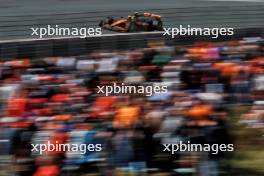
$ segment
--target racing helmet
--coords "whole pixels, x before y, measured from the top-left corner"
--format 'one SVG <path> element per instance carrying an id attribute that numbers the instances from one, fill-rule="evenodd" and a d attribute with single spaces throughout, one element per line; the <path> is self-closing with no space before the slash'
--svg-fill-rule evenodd
<path id="1" fill-rule="evenodd" d="M 139 12 L 134 12 L 134 16 L 137 17 L 139 16 Z"/>

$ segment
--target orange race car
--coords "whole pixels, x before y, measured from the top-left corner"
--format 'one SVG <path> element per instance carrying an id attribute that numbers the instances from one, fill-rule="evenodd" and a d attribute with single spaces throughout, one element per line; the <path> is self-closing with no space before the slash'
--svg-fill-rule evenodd
<path id="1" fill-rule="evenodd" d="M 127 32 L 146 31 L 162 31 L 163 29 L 163 24 L 161 18 L 161 16 L 156 14 L 150 13 L 139 13 L 135 12 L 134 15 L 124 18 L 122 17 L 118 19 L 113 17 L 108 17 L 104 20 L 102 20 L 99 24 L 100 27 L 104 29 L 116 31 L 121 32 Z"/>

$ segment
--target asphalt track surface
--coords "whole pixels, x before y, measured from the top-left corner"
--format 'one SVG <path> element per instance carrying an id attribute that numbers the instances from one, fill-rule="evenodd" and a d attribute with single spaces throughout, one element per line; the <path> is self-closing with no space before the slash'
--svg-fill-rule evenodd
<path id="1" fill-rule="evenodd" d="M 251 0 L 246 1 L 244 0 L 236 0 L 232 1 L 224 0 L 130 0 L 132 1 L 124 0 L 47 0 L 43 1 L 29 0 L 20 1 L 22 0 L 0 0 L 0 41 L 18 39 L 27 39 L 32 38 L 30 28 L 35 27 L 45 27 L 48 25 L 58 25 L 61 27 L 97 27 L 100 20 L 105 18 L 107 16 L 126 16 L 136 11 L 141 12 L 147 11 L 163 15 L 164 27 L 177 27 L 181 25 L 185 26 L 190 25 L 193 27 L 232 27 L 236 28 L 257 27 L 264 28 L 264 1 L 258 0 L 259 1 Z M 103 34 L 114 33 L 107 31 L 103 31 Z"/>

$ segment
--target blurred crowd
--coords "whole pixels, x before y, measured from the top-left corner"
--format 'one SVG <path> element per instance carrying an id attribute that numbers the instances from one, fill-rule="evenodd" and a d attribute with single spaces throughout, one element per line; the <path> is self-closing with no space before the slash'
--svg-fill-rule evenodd
<path id="1" fill-rule="evenodd" d="M 252 110 L 241 117 L 241 122 L 251 127 L 264 128 L 264 71 L 263 38 L 245 38 L 240 40 L 214 43 L 210 42 L 201 42 L 190 45 L 166 46 L 157 46 L 153 45 L 147 48 L 127 51 L 97 51 L 82 56 L 38 58 L 31 59 L 27 58 L 4 60 L 0 61 L 0 100 L 1 104 L 0 133 L 0 175 L 39 176 L 80 175 L 90 174 L 97 175 L 145 175 L 153 173 L 167 173 L 167 175 L 193 175 L 210 176 L 221 174 L 224 161 L 230 157 L 232 153 L 222 152 L 214 155 L 209 152 L 181 152 L 174 154 L 163 152 L 162 143 L 176 143 L 180 141 L 202 144 L 228 144 L 233 142 L 229 133 L 228 114 L 226 109 L 232 106 L 245 105 L 252 106 Z M 168 92 L 149 96 L 133 94 L 103 96 L 97 93 L 97 86 L 114 82 L 130 85 L 164 85 L 168 86 Z M 103 150 L 99 152 L 88 152 L 84 154 L 71 151 L 56 151 L 40 154 L 32 151 L 32 144 L 43 144 L 49 141 L 55 143 L 102 144 Z"/>

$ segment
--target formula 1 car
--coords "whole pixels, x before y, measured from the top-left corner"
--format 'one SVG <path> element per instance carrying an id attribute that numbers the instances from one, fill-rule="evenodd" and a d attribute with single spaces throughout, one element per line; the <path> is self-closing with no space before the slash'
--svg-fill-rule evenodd
<path id="1" fill-rule="evenodd" d="M 99 24 L 100 27 L 104 29 L 120 32 L 127 32 L 146 31 L 162 31 L 163 29 L 163 24 L 160 15 L 149 13 L 142 13 L 142 14 L 135 12 L 134 15 L 130 16 L 129 16 L 126 18 L 121 17 L 121 18 L 108 17 L 104 20 L 102 20 Z"/>

